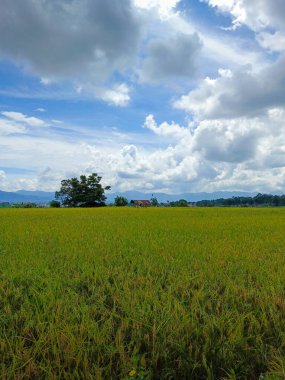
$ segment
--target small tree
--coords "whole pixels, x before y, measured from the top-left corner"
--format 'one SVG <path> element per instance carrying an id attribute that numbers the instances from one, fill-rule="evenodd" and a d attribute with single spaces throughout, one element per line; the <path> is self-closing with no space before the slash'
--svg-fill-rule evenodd
<path id="1" fill-rule="evenodd" d="M 158 206 L 158 201 L 156 197 L 153 197 L 150 199 L 152 206 Z"/>
<path id="2" fill-rule="evenodd" d="M 177 206 L 180 207 L 187 207 L 188 205 L 188 204 L 187 200 L 183 199 L 180 199 L 178 202 Z"/>
<path id="3" fill-rule="evenodd" d="M 61 207 L 61 203 L 60 202 L 56 200 L 53 200 L 49 202 L 49 207 L 54 208 L 59 208 Z"/>
<path id="4" fill-rule="evenodd" d="M 118 206 L 125 206 L 129 203 L 128 202 L 127 198 L 126 198 L 122 196 L 117 196 L 115 199 L 115 205 Z"/>
<path id="5" fill-rule="evenodd" d="M 100 184 L 102 177 L 98 176 L 97 173 L 93 173 L 87 177 L 85 175 L 81 175 L 79 179 L 73 178 L 61 181 L 61 189 L 55 193 L 55 198 L 60 199 L 63 205 L 69 207 L 98 207 L 105 206 L 106 197 L 104 194 L 105 190 L 109 190 L 112 188 L 110 186 L 102 187 L 102 185 Z"/>

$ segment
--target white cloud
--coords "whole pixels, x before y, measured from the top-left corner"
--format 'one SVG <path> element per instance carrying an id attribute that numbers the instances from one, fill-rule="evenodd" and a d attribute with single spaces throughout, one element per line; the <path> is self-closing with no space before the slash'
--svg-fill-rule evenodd
<path id="1" fill-rule="evenodd" d="M 8 120 L 2 119 L 0 117 L 0 136 L 3 136 L 13 134 L 21 134 L 26 133 L 26 129 L 25 126 L 17 124 L 17 123 Z"/>
<path id="2" fill-rule="evenodd" d="M 144 9 L 150 10 L 157 9 L 159 14 L 162 19 L 167 19 L 173 16 L 174 11 L 176 7 L 181 0 L 134 0 L 134 4 L 138 7 Z"/>
<path id="3" fill-rule="evenodd" d="M 26 115 L 19 112 L 15 112 L 5 111 L 7 112 L 2 112 L 2 115 L 16 122 L 20 122 L 25 124 L 29 126 L 36 127 L 41 127 L 46 125 L 46 123 L 42 120 L 38 118 L 34 117 L 29 117 Z"/>
<path id="4" fill-rule="evenodd" d="M 256 158 L 257 150 L 261 138 L 263 138 L 266 131 L 266 127 L 262 121 L 258 119 L 253 119 L 239 118 L 241 119 L 229 120 L 205 120 L 200 122 L 194 134 L 194 150 L 200 151 L 205 159 L 216 162 L 230 162 L 235 163 L 247 161 Z"/>
<path id="5" fill-rule="evenodd" d="M 130 88 L 124 83 L 113 86 L 111 89 L 98 88 L 94 90 L 97 97 L 98 98 L 108 103 L 109 104 L 117 106 L 124 107 L 128 105 L 131 99 L 130 96 Z"/>
<path id="6" fill-rule="evenodd" d="M 284 34 L 279 31 L 278 32 L 272 33 L 266 32 L 262 32 L 257 35 L 257 39 L 260 45 L 265 49 L 269 50 L 273 52 L 284 52 L 285 50 L 285 34 Z"/>
<path id="7" fill-rule="evenodd" d="M 257 0 L 253 1 L 241 0 L 206 0 L 210 6 L 215 7 L 223 12 L 231 14 L 232 22 L 234 29 L 242 25 L 245 25 L 255 32 L 257 40 L 263 48 L 273 51 L 284 51 L 284 47 L 282 48 L 282 44 L 284 46 L 285 32 L 285 9 L 283 0 Z"/>
<path id="8" fill-rule="evenodd" d="M 137 136 L 128 143 L 125 135 L 112 140 L 112 135 L 106 131 L 105 137 L 102 133 L 98 139 L 98 130 L 89 130 L 89 137 L 82 132 L 81 139 L 67 139 L 55 130 L 50 129 L 46 137 L 37 137 L 5 135 L 1 137 L 0 160 L 3 166 L 17 167 L 30 168 L 38 174 L 19 175 L 15 177 L 6 174 L 5 184 L 1 183 L 2 189 L 16 190 L 21 188 L 51 190 L 57 190 L 61 179 L 94 171 L 99 172 L 103 177 L 105 183 L 111 185 L 113 190 L 144 190 L 174 192 L 226 190 L 271 191 L 281 190 L 285 183 L 285 137 L 284 122 L 285 108 L 269 108 L 266 115 L 255 117 L 243 117 L 235 119 L 208 120 L 198 121 L 191 129 L 178 124 L 165 122 L 158 124 L 153 116 L 147 116 L 143 126 L 161 138 L 160 145 L 145 145 L 144 129 L 141 130 L 141 136 Z M 155 141 L 152 135 L 148 141 Z"/>
<path id="9" fill-rule="evenodd" d="M 239 68 L 233 71 L 225 70 L 219 70 L 219 76 L 213 79 L 207 78 L 202 81 L 197 88 L 182 97 L 174 103 L 174 107 L 193 113 L 194 116 L 200 119 L 209 118 L 232 118 L 244 116 L 254 116 L 266 112 L 268 108 L 278 107 L 284 104 L 285 98 L 284 86 L 285 80 L 285 57 L 281 57 L 277 62 L 257 72 L 254 71 L 251 66 L 247 66 Z"/>
<path id="10" fill-rule="evenodd" d="M 2 170 L 0 170 L 0 182 L 1 184 L 3 180 L 4 181 L 6 178 L 6 173 Z"/>
<path id="11" fill-rule="evenodd" d="M 166 122 L 161 123 L 160 125 L 157 125 L 153 115 L 148 115 L 145 120 L 144 127 L 150 130 L 156 134 L 162 136 L 178 139 L 179 140 L 184 138 L 188 138 L 192 135 L 190 135 L 190 130 L 183 127 L 173 122 L 170 124 Z"/>
<path id="12" fill-rule="evenodd" d="M 216 7 L 223 12 L 230 13 L 233 18 L 233 25 L 239 25 L 244 24 L 251 28 L 252 30 L 257 31 L 261 30 L 267 27 L 284 28 L 285 26 L 285 9 L 283 0 L 257 0 L 253 1 L 241 0 L 206 0 L 211 6 Z"/>
<path id="13" fill-rule="evenodd" d="M 92 96 L 110 104 L 121 107 L 129 106 L 136 79 L 142 84 L 165 84 L 169 90 L 178 91 L 181 97 L 174 103 L 175 107 L 190 113 L 191 124 L 183 126 L 173 121 L 157 122 L 153 115 L 147 115 L 141 131 L 135 135 L 119 129 L 92 129 L 70 126 L 63 122 L 61 128 L 54 128 L 44 120 L 18 112 L 2 112 L 0 119 L 0 163 L 5 167 L 31 168 L 37 175 L 30 174 L 14 176 L 0 172 L 1 186 L 12 189 L 20 188 L 54 190 L 58 187 L 61 179 L 84 172 L 100 172 L 107 184 L 111 184 L 114 190 L 132 189 L 176 192 L 227 189 L 262 191 L 279 190 L 285 185 L 285 110 L 285 55 L 284 1 L 207 0 L 210 5 L 232 16 L 232 30 L 244 25 L 253 30 L 259 45 L 245 33 L 227 32 L 197 23 L 176 10 L 179 0 L 98 0 L 28 1 L 2 0 L 0 7 L 0 54 L 41 78 L 43 85 L 39 88 L 52 98 L 51 91 L 60 92 L 63 88 L 54 84 L 59 81 L 69 81 L 67 88 L 77 89 L 76 99 L 84 100 Z M 148 96 L 159 96 L 161 88 L 154 95 L 149 87 L 141 86 Z M 197 66 L 199 75 L 203 74 L 204 79 L 195 83 Z M 161 104 L 156 97 L 154 107 Z M 44 108 L 37 108 L 36 112 L 43 112 Z M 60 124 L 55 118 L 51 124 Z M 218 65 L 224 67 L 217 71 Z"/>

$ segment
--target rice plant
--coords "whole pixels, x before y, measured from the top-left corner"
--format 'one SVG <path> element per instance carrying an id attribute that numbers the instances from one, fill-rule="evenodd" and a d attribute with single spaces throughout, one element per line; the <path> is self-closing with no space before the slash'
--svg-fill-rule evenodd
<path id="1" fill-rule="evenodd" d="M 0 209 L 0 379 L 248 379 L 285 379 L 285 209 L 162 208 L 137 209 L 123 208 L 105 208 L 101 209 Z"/>

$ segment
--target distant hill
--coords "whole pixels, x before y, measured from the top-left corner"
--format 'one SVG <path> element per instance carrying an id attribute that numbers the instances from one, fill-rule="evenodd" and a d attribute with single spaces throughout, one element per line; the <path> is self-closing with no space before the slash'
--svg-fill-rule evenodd
<path id="1" fill-rule="evenodd" d="M 31 202 L 36 203 L 43 204 L 47 203 L 53 199 L 54 199 L 54 192 L 34 191 L 29 191 L 21 190 L 14 192 L 5 192 L 0 190 L 0 202 L 20 203 L 23 202 Z"/>
<path id="2" fill-rule="evenodd" d="M 159 202 L 165 203 L 168 201 L 176 201 L 180 199 L 184 199 L 190 202 L 195 202 L 203 200 L 213 200 L 221 198 L 225 198 L 225 199 L 233 197 L 233 196 L 238 197 L 248 196 L 252 197 L 256 195 L 257 193 L 234 191 L 231 192 L 227 191 L 214 192 L 210 193 L 205 192 L 191 193 L 174 194 L 158 193 L 146 193 L 135 191 L 128 191 L 126 192 L 106 193 L 107 199 L 107 203 L 113 203 L 116 196 L 122 196 L 126 197 L 129 201 L 134 200 L 140 200 L 144 199 L 148 200 L 153 196 L 157 198 Z M 34 191 L 21 190 L 14 192 L 8 192 L 0 191 L 0 202 L 9 202 L 11 203 L 28 202 L 43 204 L 50 202 L 54 197 L 54 192 Z"/>
<path id="3" fill-rule="evenodd" d="M 149 200 L 152 196 L 157 198 L 160 203 L 164 203 L 174 201 L 181 199 L 185 199 L 189 202 L 195 202 L 203 200 L 213 200 L 221 198 L 231 198 L 234 196 L 242 197 L 245 196 L 255 196 L 257 193 L 234 191 L 230 192 L 226 191 L 215 192 L 209 193 L 205 192 L 191 193 L 171 194 L 161 193 L 146 193 L 135 191 L 128 191 L 126 192 L 119 192 L 106 194 L 107 196 L 107 202 L 110 203 L 114 202 L 115 197 L 119 195 L 125 197 L 129 200 L 142 200 L 144 199 Z"/>

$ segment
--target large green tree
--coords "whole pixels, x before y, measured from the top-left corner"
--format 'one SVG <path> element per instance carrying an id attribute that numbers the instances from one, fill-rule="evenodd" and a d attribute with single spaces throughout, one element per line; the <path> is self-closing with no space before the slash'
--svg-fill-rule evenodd
<path id="1" fill-rule="evenodd" d="M 55 193 L 55 198 L 60 200 L 64 206 L 71 207 L 98 207 L 105 206 L 105 202 L 106 198 L 105 194 L 105 190 L 109 190 L 112 188 L 109 186 L 103 187 L 100 182 L 102 178 L 97 173 L 93 173 L 88 176 L 82 175 L 78 178 L 74 178 L 63 180 L 61 182 L 61 186 L 60 190 Z"/>

